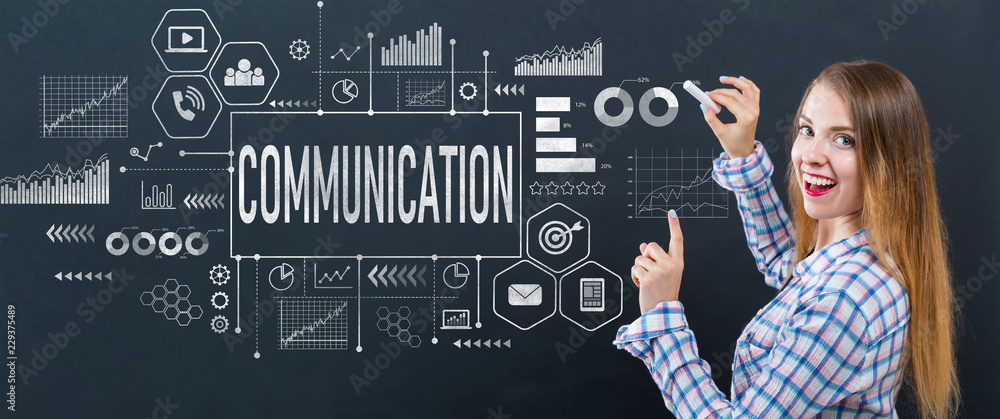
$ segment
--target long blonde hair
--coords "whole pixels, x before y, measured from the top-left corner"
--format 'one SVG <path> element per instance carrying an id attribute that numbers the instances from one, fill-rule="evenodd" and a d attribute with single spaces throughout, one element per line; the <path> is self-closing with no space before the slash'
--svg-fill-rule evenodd
<path id="1" fill-rule="evenodd" d="M 944 223 L 940 214 L 928 124 L 918 94 L 908 78 L 890 66 L 876 62 L 858 61 L 849 63 L 837 63 L 825 68 L 806 90 L 796 115 L 797 122 L 807 97 L 814 87 L 821 83 L 834 89 L 848 104 L 855 133 L 863 191 L 861 222 L 879 264 L 895 275 L 909 297 L 910 315 L 907 342 L 904 348 L 903 366 L 908 386 L 913 392 L 922 418 L 944 418 L 954 416 L 958 409 L 959 391 L 954 352 L 955 299 L 951 285 L 951 272 L 946 254 L 948 244 Z M 816 245 L 818 221 L 810 217 L 805 211 L 794 165 L 790 162 L 786 173 L 794 226 L 798 236 L 793 266 L 808 256 Z M 891 259 L 895 266 L 886 266 Z"/>

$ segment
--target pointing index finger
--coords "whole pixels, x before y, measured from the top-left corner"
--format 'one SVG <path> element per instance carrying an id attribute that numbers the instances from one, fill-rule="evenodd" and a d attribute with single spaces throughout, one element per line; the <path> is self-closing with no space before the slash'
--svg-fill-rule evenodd
<path id="1" fill-rule="evenodd" d="M 683 258 L 683 235 L 681 230 L 680 223 L 675 210 L 670 210 L 668 220 L 670 232 L 670 239 L 668 255 L 677 258 Z"/>

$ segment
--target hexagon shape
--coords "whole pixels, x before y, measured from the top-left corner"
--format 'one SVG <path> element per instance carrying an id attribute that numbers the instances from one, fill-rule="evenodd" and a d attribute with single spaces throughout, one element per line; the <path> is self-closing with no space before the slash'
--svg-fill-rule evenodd
<path id="1" fill-rule="evenodd" d="M 556 203 L 534 215 L 527 221 L 527 251 L 528 257 L 547 269 L 555 273 L 560 273 L 587 259 L 590 253 L 590 224 L 587 218 L 567 206 L 560 203 Z"/>
<path id="2" fill-rule="evenodd" d="M 156 299 L 163 299 L 165 295 L 167 292 L 164 286 L 162 285 L 156 285 L 151 292 L 155 300 Z"/>
<path id="3" fill-rule="evenodd" d="M 400 317 L 398 313 L 396 312 L 391 312 L 386 318 L 390 324 L 395 325 L 399 323 Z"/>
<path id="4" fill-rule="evenodd" d="M 206 77 L 199 75 L 175 75 L 167 78 L 164 82 L 152 103 L 153 112 L 167 136 L 173 139 L 195 139 L 204 138 L 210 132 L 222 110 L 222 103 Z"/>
<path id="5" fill-rule="evenodd" d="M 190 309 L 192 305 L 188 299 L 186 298 L 182 298 L 177 301 L 176 305 L 175 305 L 180 312 L 188 312 Z"/>
<path id="6" fill-rule="evenodd" d="M 623 295 L 623 281 L 621 277 L 605 267 L 593 261 L 588 261 L 565 274 L 559 281 L 559 311 L 561 315 L 583 329 L 593 332 L 622 315 Z"/>
<path id="7" fill-rule="evenodd" d="M 203 311 L 200 305 L 192 305 L 188 312 L 192 319 L 199 319 L 203 316 Z"/>
<path id="8" fill-rule="evenodd" d="M 178 282 L 174 279 L 170 278 L 172 279 L 168 279 L 164 282 L 163 286 L 168 293 L 172 293 L 176 291 L 177 290 L 179 286 Z"/>
<path id="9" fill-rule="evenodd" d="M 171 9 L 165 13 L 153 34 L 151 41 L 152 46 L 166 68 L 172 72 L 202 72 L 207 68 L 221 43 L 221 37 L 214 24 L 206 12 L 200 9 Z"/>
<path id="10" fill-rule="evenodd" d="M 400 330 L 398 326 L 390 324 L 387 330 L 387 332 L 390 336 L 395 337 L 399 334 Z"/>
<path id="11" fill-rule="evenodd" d="M 174 292 L 169 292 L 164 296 L 163 300 L 167 305 L 168 306 L 176 306 L 177 303 L 180 299 L 178 295 Z"/>
<path id="12" fill-rule="evenodd" d="M 185 299 L 189 297 L 190 295 L 190 290 L 189 286 L 185 285 L 180 285 L 177 290 L 176 292 L 180 298 L 184 298 Z"/>
<path id="13" fill-rule="evenodd" d="M 411 336 L 410 332 L 407 330 L 400 330 L 398 336 L 397 336 L 400 342 L 408 343 Z"/>
<path id="14" fill-rule="evenodd" d="M 163 313 L 167 306 L 167 304 L 161 299 L 154 299 L 152 306 L 154 312 L 159 313 Z"/>
<path id="15" fill-rule="evenodd" d="M 224 102 L 229 105 L 259 105 L 265 102 L 280 74 L 278 67 L 264 44 L 254 41 L 249 42 L 228 42 L 223 46 L 209 71 L 209 75 L 215 87 L 220 94 Z"/>
<path id="16" fill-rule="evenodd" d="M 390 312 L 389 312 L 388 308 L 383 306 L 378 308 L 376 313 L 379 317 L 381 319 L 386 319 L 388 316 Z"/>
<path id="17" fill-rule="evenodd" d="M 406 306 L 401 306 L 397 311 L 398 315 L 402 318 L 407 318 L 409 317 L 411 313 L 410 309 Z"/>
<path id="18" fill-rule="evenodd" d="M 400 329 L 401 330 L 407 330 L 410 328 L 411 324 L 409 320 L 405 318 L 401 318 L 398 324 L 397 325 Z"/>
<path id="19" fill-rule="evenodd" d="M 149 306 L 153 304 L 154 298 L 152 294 L 152 292 L 148 291 L 147 292 L 143 292 L 140 297 L 140 302 L 145 306 Z"/>
<path id="20" fill-rule="evenodd" d="M 527 330 L 556 314 L 556 278 L 551 274 L 529 260 L 522 260 L 497 274 L 494 279 L 493 300 L 493 308 L 496 315 L 522 330 Z"/>
<path id="21" fill-rule="evenodd" d="M 167 319 L 174 320 L 176 319 L 179 313 L 179 310 L 174 306 L 167 306 L 163 314 Z"/>
<path id="22" fill-rule="evenodd" d="M 421 338 L 418 336 L 413 335 L 415 336 L 411 336 L 408 342 L 409 344 L 412 348 L 416 348 L 420 346 L 421 342 Z"/>
<path id="23" fill-rule="evenodd" d="M 380 318 L 378 322 L 377 321 L 377 326 L 380 331 L 385 331 L 388 329 L 389 325 L 388 321 L 384 318 Z"/>
<path id="24" fill-rule="evenodd" d="M 189 313 L 182 311 L 178 314 L 178 315 L 176 319 L 177 323 L 181 326 L 187 326 L 191 323 L 192 318 Z"/>

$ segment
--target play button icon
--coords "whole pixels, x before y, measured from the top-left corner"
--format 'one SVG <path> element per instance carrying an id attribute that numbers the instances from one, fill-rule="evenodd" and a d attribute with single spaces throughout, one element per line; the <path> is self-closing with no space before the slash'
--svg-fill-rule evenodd
<path id="1" fill-rule="evenodd" d="M 185 45 L 189 43 L 195 38 L 186 32 L 182 32 L 181 35 L 182 45 Z"/>

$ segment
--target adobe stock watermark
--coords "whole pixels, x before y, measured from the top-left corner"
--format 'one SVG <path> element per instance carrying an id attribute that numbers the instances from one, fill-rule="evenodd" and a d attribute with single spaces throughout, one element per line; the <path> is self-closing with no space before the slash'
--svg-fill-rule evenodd
<path id="1" fill-rule="evenodd" d="M 931 141 L 933 159 L 937 160 L 941 154 L 947 152 L 956 141 L 961 138 L 961 134 L 955 133 L 952 131 L 952 127 L 950 125 L 946 128 L 937 128 L 934 133 L 931 134 L 933 137 Z"/>
<path id="2" fill-rule="evenodd" d="M 354 26 L 355 37 L 351 40 L 355 43 L 352 45 L 346 42 L 341 42 L 339 47 L 346 51 L 353 51 L 359 48 L 367 47 L 371 41 L 368 37 L 369 32 L 375 37 L 391 24 L 394 16 L 400 14 L 403 10 L 403 6 L 399 0 L 389 0 L 384 8 L 380 9 L 371 9 L 369 13 L 373 18 L 361 26 Z"/>
<path id="3" fill-rule="evenodd" d="M 677 50 L 671 54 L 679 73 L 683 73 L 684 66 L 688 64 L 692 64 L 696 58 L 700 57 L 704 52 L 708 48 L 723 34 L 726 26 L 736 21 L 736 14 L 732 9 L 726 8 L 719 12 L 718 18 L 710 20 L 703 20 L 702 23 L 706 29 L 693 36 L 688 36 L 684 38 L 687 42 L 683 52 Z M 745 10 L 750 6 L 751 0 L 731 0 L 734 4 L 739 5 L 738 10 L 741 11 Z"/>
<path id="4" fill-rule="evenodd" d="M 963 305 L 971 300 L 983 289 L 984 285 L 993 279 L 1000 271 L 1000 262 L 998 262 L 996 253 L 989 258 L 984 256 L 980 259 L 982 263 L 978 268 L 975 275 L 968 278 L 962 283 L 957 284 L 956 290 L 960 305 Z"/>
<path id="5" fill-rule="evenodd" d="M 30 17 L 26 15 L 21 17 L 19 21 L 20 25 L 20 33 L 8 32 L 7 37 L 15 54 L 19 53 L 22 46 L 26 45 L 40 33 L 59 13 L 66 4 L 70 3 L 71 0 L 37 0 L 38 10 L 31 14 Z"/>
<path id="6" fill-rule="evenodd" d="M 169 395 L 162 399 L 158 397 L 154 400 L 155 406 L 151 412 L 147 419 L 166 419 L 173 415 L 181 406 L 171 402 Z"/>
<path id="7" fill-rule="evenodd" d="M 891 7 L 892 11 L 887 19 L 880 19 L 875 23 L 882 36 L 884 41 L 888 41 L 891 32 L 899 31 L 901 27 L 907 23 L 910 17 L 918 12 L 920 5 L 925 4 L 927 0 L 905 0 L 900 4 L 893 3 Z"/>
<path id="8" fill-rule="evenodd" d="M 135 280 L 135 276 L 129 274 L 123 269 L 112 271 L 112 280 L 107 281 L 107 286 L 103 289 L 98 290 L 95 294 L 87 297 L 76 306 L 76 312 L 80 319 L 67 321 L 64 326 L 55 331 L 47 334 L 48 342 L 42 344 L 40 348 L 32 348 L 29 352 L 31 356 L 27 363 L 19 363 L 17 373 L 21 378 L 23 385 L 28 386 L 31 378 L 39 376 L 60 354 L 65 352 L 73 339 L 81 334 L 84 326 L 93 322 L 101 312 L 114 301 L 116 296 L 124 291 L 129 284 Z"/>
<path id="9" fill-rule="evenodd" d="M 376 354 L 363 360 L 363 367 L 360 373 L 352 373 L 347 377 L 356 393 L 359 397 L 365 387 L 369 387 L 382 376 L 385 371 L 393 365 L 397 365 L 404 347 L 394 340 L 387 343 L 380 343 Z M 462 294 L 462 290 L 444 287 L 438 294 L 438 298 L 433 299 L 427 304 L 419 306 L 415 312 L 411 312 L 409 319 L 413 336 L 421 335 L 435 323 L 435 313 L 440 313 Z"/>
<path id="10" fill-rule="evenodd" d="M 583 5 L 588 0 L 560 0 L 555 10 L 549 9 L 544 12 L 544 15 L 549 24 L 551 29 L 553 32 L 557 30 L 557 25 L 568 20 L 568 18 L 574 14 L 580 9 L 577 7 Z"/>

